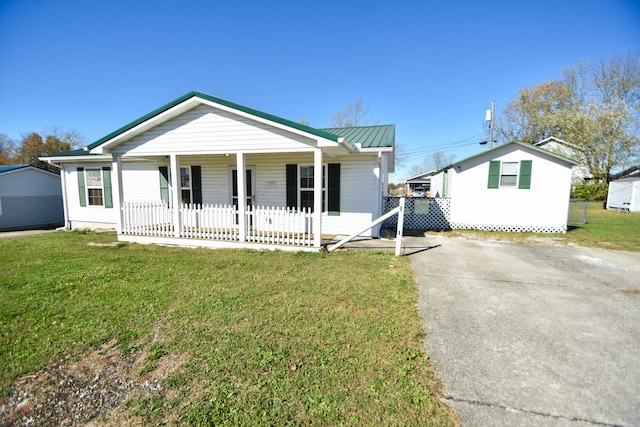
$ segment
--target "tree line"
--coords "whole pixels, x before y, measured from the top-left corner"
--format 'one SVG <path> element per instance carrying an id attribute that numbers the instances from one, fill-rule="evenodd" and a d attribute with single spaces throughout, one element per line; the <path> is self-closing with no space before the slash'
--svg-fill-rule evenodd
<path id="1" fill-rule="evenodd" d="M 593 176 L 588 186 L 595 187 L 595 191 L 605 195 L 613 170 L 619 170 L 640 163 L 640 51 L 625 55 L 582 62 L 564 69 L 561 78 L 521 89 L 516 96 L 505 108 L 496 125 L 497 136 L 501 142 L 516 140 L 533 143 L 552 136 L 563 139 L 573 145 Z"/>
<path id="2" fill-rule="evenodd" d="M 40 161 L 39 157 L 51 155 L 72 150 L 84 144 L 85 139 L 76 129 L 64 130 L 53 128 L 45 132 L 40 133 L 34 132 L 29 132 L 22 135 L 19 141 L 14 141 L 5 134 L 0 133 L 0 165 L 9 165 L 28 164 L 59 173 L 58 169 L 49 165 L 45 162 Z"/>

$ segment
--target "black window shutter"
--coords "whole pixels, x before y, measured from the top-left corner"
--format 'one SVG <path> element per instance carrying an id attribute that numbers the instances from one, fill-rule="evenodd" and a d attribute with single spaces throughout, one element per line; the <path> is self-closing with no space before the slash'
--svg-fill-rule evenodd
<path id="1" fill-rule="evenodd" d="M 336 164 L 328 164 L 328 214 L 339 214 L 340 210 L 340 163 Z"/>
<path id="2" fill-rule="evenodd" d="M 287 208 L 297 208 L 297 164 L 286 164 L 286 202 Z"/>
<path id="3" fill-rule="evenodd" d="M 201 172 L 201 166 L 191 166 L 192 182 L 192 192 L 193 190 L 192 199 L 194 204 L 202 204 L 202 195 Z"/>

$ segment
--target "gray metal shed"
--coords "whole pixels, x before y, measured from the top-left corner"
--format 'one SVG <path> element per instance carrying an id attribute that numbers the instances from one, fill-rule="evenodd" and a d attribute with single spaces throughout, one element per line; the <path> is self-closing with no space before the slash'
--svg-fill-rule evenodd
<path id="1" fill-rule="evenodd" d="M 50 228 L 63 225 L 64 221 L 62 188 L 59 175 L 30 165 L 12 165 L 10 166 L 0 166 L 0 231 L 19 230 L 42 228 Z"/>

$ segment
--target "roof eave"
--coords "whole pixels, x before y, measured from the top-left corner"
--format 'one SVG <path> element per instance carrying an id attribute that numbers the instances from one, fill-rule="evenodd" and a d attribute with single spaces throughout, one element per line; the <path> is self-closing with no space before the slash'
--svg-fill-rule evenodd
<path id="1" fill-rule="evenodd" d="M 326 144 L 330 146 L 340 142 L 340 137 L 327 132 L 298 123 L 257 110 L 237 104 L 196 91 L 192 91 L 122 127 L 88 146 L 87 149 L 95 153 L 101 153 L 105 150 L 116 145 L 153 127 L 200 105 L 206 105 L 288 131 L 310 139 L 317 140 L 319 144 Z"/>

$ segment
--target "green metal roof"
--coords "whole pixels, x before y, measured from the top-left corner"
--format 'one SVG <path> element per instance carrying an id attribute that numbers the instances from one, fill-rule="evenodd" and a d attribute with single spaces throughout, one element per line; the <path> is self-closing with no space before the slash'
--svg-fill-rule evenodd
<path id="1" fill-rule="evenodd" d="M 273 115 L 235 103 L 200 92 L 196 91 L 192 91 L 130 123 L 111 133 L 89 145 L 88 148 L 90 150 L 97 147 L 111 139 L 154 117 L 193 97 L 197 97 L 212 102 L 265 119 L 327 139 L 337 142 L 339 137 L 334 134 L 314 128 Z"/>
<path id="2" fill-rule="evenodd" d="M 381 125 L 377 126 L 354 127 L 340 128 L 327 128 L 320 130 L 343 138 L 352 145 L 359 143 L 362 148 L 389 148 L 393 147 L 395 138 L 395 125 Z"/>

